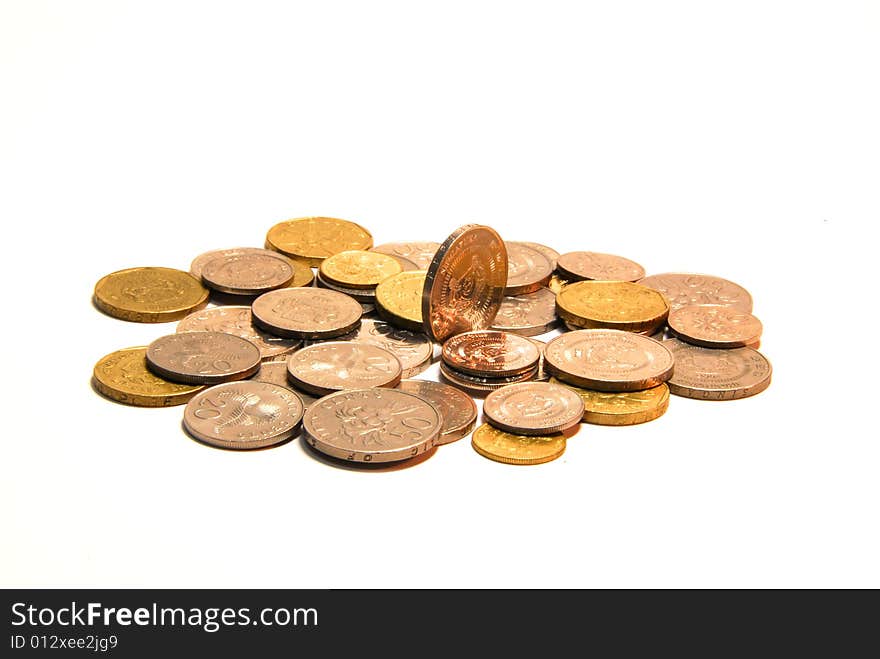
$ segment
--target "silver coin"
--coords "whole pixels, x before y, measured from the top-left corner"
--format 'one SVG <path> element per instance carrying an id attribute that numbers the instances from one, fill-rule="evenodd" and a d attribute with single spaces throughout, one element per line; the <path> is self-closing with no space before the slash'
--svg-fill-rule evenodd
<path id="1" fill-rule="evenodd" d="M 245 254 L 252 254 L 257 253 L 272 256 L 285 262 L 290 264 L 290 259 L 280 253 L 267 249 L 251 247 L 238 247 L 234 248 L 212 250 L 201 254 L 192 261 L 190 268 L 190 273 L 201 282 L 203 268 L 207 262 L 219 256 L 239 256 Z"/>
<path id="2" fill-rule="evenodd" d="M 506 241 L 509 243 L 523 245 L 532 249 L 540 253 L 546 257 L 550 263 L 553 270 L 555 270 L 558 259 L 560 255 L 557 251 L 545 245 L 539 243 L 524 241 Z"/>
<path id="3" fill-rule="evenodd" d="M 366 343 L 333 341 L 316 344 L 302 349 L 292 355 L 287 363 L 290 381 L 299 388 L 316 395 L 326 395 L 335 391 L 346 389 L 357 389 L 371 387 L 394 387 L 400 382 L 402 370 L 400 362 L 395 355 L 377 346 Z"/>
<path id="4" fill-rule="evenodd" d="M 171 381 L 189 384 L 214 384 L 247 378 L 258 370 L 261 360 L 260 350 L 253 343 L 235 335 L 218 332 L 187 332 L 159 337 L 148 346 L 146 354 L 147 365 L 154 373 Z"/>
<path id="5" fill-rule="evenodd" d="M 306 409 L 319 398 L 301 390 L 296 388 L 294 384 L 290 382 L 287 366 L 287 360 L 284 361 L 273 361 L 263 362 L 258 370 L 250 379 L 256 381 L 266 382 L 284 387 L 291 390 L 301 398 Z"/>
<path id="6" fill-rule="evenodd" d="M 298 339 L 287 339 L 274 336 L 255 327 L 252 321 L 251 307 L 242 306 L 221 306 L 204 309 L 193 313 L 181 320 L 176 327 L 176 332 L 209 331 L 221 332 L 235 335 L 246 339 L 258 347 L 262 360 L 270 360 L 285 356 L 302 346 L 302 341 Z"/>
<path id="7" fill-rule="evenodd" d="M 440 413 L 442 418 L 442 426 L 440 436 L 437 441 L 439 445 L 451 443 L 469 434 L 474 428 L 477 416 L 477 408 L 472 398 L 455 387 L 437 382 L 422 380 L 402 380 L 397 387 L 399 390 L 418 395 L 434 405 Z"/>
<path id="8" fill-rule="evenodd" d="M 492 325 L 492 329 L 509 332 L 525 336 L 531 336 L 546 333 L 558 325 L 560 320 L 556 314 L 556 295 L 547 288 L 541 288 L 535 292 L 505 297 Z"/>
<path id="9" fill-rule="evenodd" d="M 427 241 L 419 242 L 405 242 L 387 243 L 372 247 L 370 251 L 382 253 L 395 257 L 404 265 L 404 261 L 415 265 L 417 267 L 412 268 L 404 267 L 404 270 L 427 270 L 435 254 L 440 247 L 440 243 Z"/>
<path id="10" fill-rule="evenodd" d="M 310 339 L 320 339 L 336 337 L 352 331 L 359 325 L 363 311 L 360 304 L 351 297 L 338 292 L 319 288 L 303 287 L 276 290 L 263 294 L 253 302 L 252 311 L 254 323 L 263 330 L 282 337 Z"/>
<path id="11" fill-rule="evenodd" d="M 217 256 L 204 264 L 202 271 L 202 282 L 213 290 L 236 295 L 253 296 L 288 285 L 294 277 L 294 269 L 290 263 L 262 253 L 249 253 L 235 256 Z"/>

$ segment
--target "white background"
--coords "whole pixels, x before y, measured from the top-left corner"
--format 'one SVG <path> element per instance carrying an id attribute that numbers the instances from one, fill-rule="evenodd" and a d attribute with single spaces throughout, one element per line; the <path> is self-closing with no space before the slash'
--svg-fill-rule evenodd
<path id="1" fill-rule="evenodd" d="M 877 244 L 870 236 L 880 214 L 880 20 L 876 2 L 635 3 L 469 2 L 128 3 L 4 1 L 0 7 L 0 215 L 3 228 L 2 284 L 5 290 L 0 475 L 0 585 L 341 587 L 430 586 L 880 586 L 876 410 Z M 107 402 L 88 387 L 93 362 L 114 349 L 147 343 L 175 326 L 129 324 L 100 314 L 89 303 L 94 282 L 109 271 L 142 264 L 186 268 L 195 255 L 210 248 L 262 244 L 266 230 L 281 219 L 314 213 L 352 219 L 371 229 L 376 241 L 441 240 L 459 224 L 476 221 L 494 226 L 504 237 L 620 254 L 641 262 L 650 273 L 680 270 L 720 274 L 749 288 L 765 330 L 762 350 L 774 364 L 774 385 L 756 398 L 719 404 L 674 398 L 666 417 L 630 429 L 584 426 L 560 461 L 528 469 L 485 461 L 463 439 L 409 470 L 361 472 L 327 466 L 293 442 L 277 449 L 242 454 L 208 448 L 180 431 L 181 408 L 138 409 Z"/>

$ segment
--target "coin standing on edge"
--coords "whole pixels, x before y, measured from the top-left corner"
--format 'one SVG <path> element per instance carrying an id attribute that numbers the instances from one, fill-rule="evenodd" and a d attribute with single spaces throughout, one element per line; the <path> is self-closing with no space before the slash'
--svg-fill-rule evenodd
<path id="1" fill-rule="evenodd" d="M 96 364 L 93 371 L 93 386 L 104 396 L 118 402 L 140 407 L 166 407 L 183 404 L 205 388 L 203 386 L 176 383 L 160 377 L 148 370 L 146 363 L 146 347 L 133 347 L 115 351 L 101 358 Z"/>
<path id="2" fill-rule="evenodd" d="M 149 369 L 162 377 L 177 382 L 192 384 L 215 384 L 247 378 L 258 370 L 261 360 L 259 348 L 249 341 L 231 334 L 205 331 L 173 334 L 158 338 L 147 347 L 146 362 Z"/>
<path id="3" fill-rule="evenodd" d="M 569 388 L 547 382 L 525 382 L 504 387 L 491 393 L 486 398 L 482 410 L 490 424 L 502 430 L 516 434 L 531 435 L 548 435 L 567 430 L 581 422 L 584 412 L 584 404 L 580 396 Z"/>
<path id="4" fill-rule="evenodd" d="M 769 361 L 758 351 L 747 347 L 728 349 L 716 349 L 700 347 L 674 339 L 662 342 L 672 353 L 675 359 L 675 370 L 668 384 L 671 393 L 684 397 L 705 400 L 731 400 L 753 396 L 767 389 L 771 382 L 772 368 Z"/>
<path id="5" fill-rule="evenodd" d="M 424 326 L 422 316 L 422 294 L 425 286 L 426 272 L 422 271 L 406 271 L 385 280 L 378 285 L 375 292 L 376 311 L 381 318 L 393 325 L 415 332 L 424 332 Z"/>
<path id="6" fill-rule="evenodd" d="M 491 460 L 507 464 L 520 465 L 533 465 L 549 462 L 561 456 L 566 448 L 566 437 L 561 433 L 544 436 L 532 436 L 509 433 L 494 427 L 489 424 L 482 424 L 474 433 L 472 437 L 472 446 L 476 452 Z"/>
<path id="7" fill-rule="evenodd" d="M 421 380 L 403 380 L 397 386 L 398 390 L 417 395 L 431 403 L 440 413 L 442 420 L 442 425 L 440 435 L 437 441 L 438 445 L 451 443 L 469 434 L 475 426 L 477 415 L 477 408 L 472 398 L 455 387 L 433 381 Z"/>
<path id="8" fill-rule="evenodd" d="M 567 387 L 580 396 L 584 403 L 583 422 L 597 425 L 618 426 L 641 424 L 655 419 L 663 415 L 668 408 L 670 396 L 669 387 L 665 383 L 649 389 L 624 392 L 607 392 L 585 389 L 551 378 L 551 382 Z"/>
<path id="9" fill-rule="evenodd" d="M 221 384 L 204 390 L 191 399 L 184 410 L 184 426 L 191 435 L 202 442 L 228 449 L 245 450 L 275 446 L 297 434 L 304 411 L 303 401 L 290 389 L 265 382 L 248 380 Z"/>
<path id="10" fill-rule="evenodd" d="M 748 291 L 738 284 L 713 275 L 680 273 L 664 273 L 643 278 L 638 283 L 658 291 L 667 299 L 671 311 L 693 304 L 719 304 L 735 307 L 747 312 L 752 312 L 752 298 Z"/>
<path id="11" fill-rule="evenodd" d="M 440 243 L 428 241 L 420 241 L 416 242 L 405 242 L 387 243 L 372 247 L 371 251 L 387 254 L 399 259 L 403 259 L 416 265 L 416 270 L 423 270 L 427 269 L 437 251 L 440 247 Z"/>
<path id="12" fill-rule="evenodd" d="M 675 336 L 686 342 L 709 348 L 733 348 L 751 346 L 760 340 L 763 328 L 760 320 L 751 314 L 733 307 L 721 305 L 691 305 L 677 309 L 671 313 L 668 320 L 669 328 Z"/>
<path id="13" fill-rule="evenodd" d="M 312 267 L 317 267 L 325 258 L 346 250 L 368 250 L 373 244 L 371 233 L 354 222 L 335 218 L 321 217 L 303 217 L 280 222 L 269 229 L 266 238 L 267 247 L 292 258 L 302 259 Z"/>
<path id="14" fill-rule="evenodd" d="M 508 258 L 508 273 L 505 288 L 505 295 L 509 296 L 530 293 L 534 292 L 548 284 L 553 271 L 552 263 L 542 253 L 521 243 L 505 242 Z"/>
<path id="15" fill-rule="evenodd" d="M 292 355 L 287 363 L 289 378 L 299 388 L 316 395 L 326 395 L 338 390 L 374 387 L 394 387 L 400 382 L 402 371 L 400 361 L 390 352 L 372 344 L 341 341 L 334 341 L 315 344 L 302 349 Z"/>
<path id="16" fill-rule="evenodd" d="M 641 265 L 629 259 L 616 255 L 585 251 L 576 251 L 562 254 L 557 261 L 557 268 L 562 276 L 573 281 L 582 280 L 595 280 L 635 282 L 645 277 L 645 270 Z"/>
<path id="17" fill-rule="evenodd" d="M 442 349 L 442 361 L 457 371 L 478 376 L 506 377 L 532 370 L 536 367 L 540 358 L 540 349 L 527 338 L 514 334 L 490 330 L 479 330 L 455 335 L 444 342 Z"/>
<path id="18" fill-rule="evenodd" d="M 161 267 L 137 267 L 114 272 L 102 277 L 95 286 L 93 300 L 98 309 L 111 316 L 128 321 L 146 323 L 157 323 L 177 320 L 206 305 L 208 301 L 209 291 L 201 282 L 188 273 L 176 269 Z"/>
<path id="19" fill-rule="evenodd" d="M 252 296 L 289 285 L 294 275 L 294 268 L 288 261 L 261 253 L 249 253 L 233 256 L 216 256 L 205 263 L 202 269 L 202 282 L 212 290 L 235 295 Z"/>
<path id="20" fill-rule="evenodd" d="M 179 322 L 176 328 L 176 332 L 209 331 L 221 332 L 235 335 L 245 339 L 256 345 L 260 352 L 262 360 L 272 360 L 291 353 L 302 345 L 302 341 L 298 339 L 288 339 L 277 337 L 265 332 L 254 326 L 250 307 L 244 306 L 221 306 L 209 308 L 190 314 Z"/>
<path id="21" fill-rule="evenodd" d="M 508 296 L 504 298 L 492 325 L 493 330 L 509 332 L 525 336 L 532 336 L 546 333 L 558 325 L 560 320 L 556 313 L 556 296 L 549 288 L 541 288 L 534 292 L 520 295 Z"/>
<path id="22" fill-rule="evenodd" d="M 363 311 L 361 305 L 351 297 L 338 292 L 319 288 L 286 288 L 265 293 L 256 299 L 251 307 L 255 325 L 269 333 L 288 338 L 321 339 L 337 337 L 352 331 L 358 327 Z"/>

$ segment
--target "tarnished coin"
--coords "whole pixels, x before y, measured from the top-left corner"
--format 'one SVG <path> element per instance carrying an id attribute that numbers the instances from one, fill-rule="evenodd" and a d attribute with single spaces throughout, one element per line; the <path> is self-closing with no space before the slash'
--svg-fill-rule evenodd
<path id="1" fill-rule="evenodd" d="M 206 443 L 228 449 L 244 450 L 269 447 L 279 444 L 292 437 L 298 432 L 304 411 L 303 403 L 299 396 L 288 388 L 261 381 L 248 380 L 239 382 L 230 382 L 211 387 L 194 396 L 185 407 L 183 420 L 186 430 L 194 437 Z"/>
<path id="2" fill-rule="evenodd" d="M 539 243 L 524 241 L 506 241 L 506 245 L 514 244 L 523 245 L 540 253 L 547 258 L 551 265 L 551 270 L 555 270 L 557 261 L 560 255 L 557 251 L 545 245 Z"/>
<path id="3" fill-rule="evenodd" d="M 433 352 L 433 343 L 421 332 L 417 333 L 395 327 L 388 323 L 378 320 L 366 319 L 361 322 L 360 328 L 354 332 L 342 336 L 337 340 L 369 343 L 382 348 L 395 355 L 401 363 L 403 378 L 409 378 L 423 371 L 430 365 Z"/>
<path id="4" fill-rule="evenodd" d="M 288 388 L 298 395 L 303 402 L 304 407 L 307 408 L 317 400 L 318 398 L 296 388 L 294 384 L 290 382 L 288 374 L 287 363 L 286 361 L 273 361 L 263 362 L 257 372 L 250 379 L 257 381 L 266 382 Z"/>
<path id="5" fill-rule="evenodd" d="M 416 265 L 418 270 L 426 270 L 430 264 L 435 254 L 440 247 L 440 243 L 427 241 L 421 241 L 419 242 L 407 242 L 387 243 L 373 247 L 371 251 L 387 254 L 397 258 L 401 258 L 413 263 Z"/>
<path id="6" fill-rule="evenodd" d="M 534 369 L 537 365 L 540 357 L 540 351 L 529 339 L 511 333 L 489 330 L 480 330 L 455 335 L 444 342 L 442 349 L 442 360 L 450 367 L 461 372 L 483 377 L 501 377 L 510 376 Z"/>
<path id="7" fill-rule="evenodd" d="M 584 404 L 579 395 L 568 388 L 548 382 L 526 382 L 506 386 L 491 393 L 486 397 L 483 407 L 483 412 L 489 422 L 496 427 L 511 433 L 529 435 L 548 435 L 566 430 L 580 423 L 584 413 Z"/>
<path id="8" fill-rule="evenodd" d="M 631 282 L 587 281 L 580 281 L 565 286 L 556 297 L 556 313 L 566 322 L 581 328 L 603 328 L 637 332 L 653 333 L 657 328 L 666 322 L 669 308 L 663 295 L 652 289 Z"/>
<path id="9" fill-rule="evenodd" d="M 387 278 L 403 271 L 401 264 L 391 256 L 377 252 L 361 250 L 348 250 L 330 256 L 322 261 L 319 267 L 319 272 L 322 278 L 330 284 L 357 289 L 373 289 L 382 281 Z"/>
<path id="10" fill-rule="evenodd" d="M 251 342 L 235 335 L 218 332 L 205 331 L 201 332 L 187 332 L 159 337 L 147 347 L 146 360 L 149 369 L 160 376 L 176 382 L 192 384 L 215 384 L 247 378 L 258 370 L 261 361 L 259 349 Z"/>
<path id="11" fill-rule="evenodd" d="M 422 299 L 422 317 L 426 334 L 434 340 L 440 342 L 455 334 L 490 327 L 501 303 L 507 280 L 508 255 L 505 245 L 495 230 L 482 225 L 466 225 L 453 232 L 440 247 L 427 271 Z"/>
<path id="12" fill-rule="evenodd" d="M 505 242 L 508 256 L 508 274 L 505 289 L 505 295 L 509 296 L 530 293 L 542 288 L 548 283 L 553 272 L 552 264 L 543 254 L 521 243 Z"/>
<path id="13" fill-rule="evenodd" d="M 352 331 L 358 326 L 363 311 L 361 305 L 351 297 L 335 291 L 312 287 L 280 289 L 263 294 L 255 300 L 252 306 L 253 321 L 259 328 L 276 335 L 289 338 L 320 339 L 337 337 Z"/>
<path id="14" fill-rule="evenodd" d="M 105 276 L 98 281 L 94 290 L 94 303 L 104 313 L 128 321 L 146 323 L 156 323 L 177 320 L 207 304 L 209 291 L 189 273 L 174 269 L 161 267 L 138 267 L 118 271 Z"/>
<path id="15" fill-rule="evenodd" d="M 558 325 L 559 319 L 556 313 L 556 296 L 549 288 L 541 288 L 531 293 L 504 297 L 491 329 L 529 336 L 546 333 Z"/>
<path id="16" fill-rule="evenodd" d="M 436 445 L 443 425 L 440 413 L 434 406 L 419 396 L 399 390 L 370 388 L 342 391 L 326 396 L 310 407 L 304 418 L 305 440 L 314 448 L 333 457 L 354 462 L 373 463 L 398 461 L 415 457 Z"/>
<path id="17" fill-rule="evenodd" d="M 145 358 L 147 347 L 133 347 L 115 351 L 101 358 L 96 364 L 93 371 L 93 385 L 101 394 L 115 401 L 141 407 L 165 407 L 183 404 L 204 388 L 203 386 L 176 383 L 159 377 L 148 370 Z"/>
<path id="18" fill-rule="evenodd" d="M 759 352 L 751 348 L 719 349 L 704 348 L 680 341 L 673 339 L 662 342 L 664 346 L 674 354 L 675 364 L 675 371 L 668 383 L 671 392 L 676 395 L 703 400 L 729 400 L 743 398 L 757 394 L 765 390 L 771 382 L 772 369 L 768 360 Z"/>
<path id="19" fill-rule="evenodd" d="M 259 349 L 262 360 L 271 360 L 290 353 L 302 345 L 302 341 L 298 339 L 287 339 L 274 336 L 261 330 L 253 325 L 250 307 L 242 306 L 220 306 L 201 310 L 191 314 L 179 322 L 176 329 L 177 332 L 209 331 L 232 334 L 248 340 Z"/>
<path id="20" fill-rule="evenodd" d="M 759 319 L 749 313 L 730 306 L 718 305 L 690 305 L 676 310 L 670 314 L 668 321 L 669 327 L 676 336 L 689 343 L 711 348 L 732 348 L 750 346 L 759 341 L 762 333 L 762 325 Z"/>
<path id="21" fill-rule="evenodd" d="M 393 276 L 381 282 L 376 288 L 376 310 L 379 316 L 393 325 L 417 332 L 425 331 L 422 316 L 422 296 L 425 285 L 426 271 L 409 271 Z"/>
<path id="22" fill-rule="evenodd" d="M 532 369 L 512 376 L 498 377 L 482 377 L 469 374 L 458 371 L 441 362 L 439 366 L 440 375 L 454 386 L 468 391 L 478 396 L 491 392 L 511 384 L 533 380 L 538 371 L 537 366 Z"/>
<path id="23" fill-rule="evenodd" d="M 266 246 L 289 257 L 304 259 L 310 266 L 317 267 L 325 258 L 346 250 L 368 250 L 372 245 L 372 236 L 368 231 L 356 223 L 340 219 L 324 217 L 305 217 L 280 222 L 269 229 L 266 239 Z"/>
<path id="24" fill-rule="evenodd" d="M 750 294 L 741 286 L 725 279 L 711 275 L 680 273 L 666 273 L 643 278 L 637 283 L 661 292 L 667 300 L 671 310 L 694 304 L 718 304 L 735 307 L 746 312 L 752 312 L 752 299 Z"/>
<path id="25" fill-rule="evenodd" d="M 580 280 L 595 280 L 635 282 L 645 276 L 645 270 L 640 264 L 620 256 L 609 254 L 585 251 L 576 251 L 562 254 L 557 261 L 557 268 L 562 276 L 573 281 Z"/>
<path id="26" fill-rule="evenodd" d="M 654 420 L 665 413 L 669 404 L 669 388 L 666 383 L 649 389 L 624 392 L 607 392 L 585 389 L 551 378 L 550 382 L 556 383 L 569 388 L 582 398 L 584 409 L 583 422 L 592 424 L 614 426 L 634 425 Z"/>
<path id="27" fill-rule="evenodd" d="M 566 446 L 566 436 L 561 433 L 545 436 L 531 436 L 514 434 L 503 431 L 488 424 L 483 424 L 474 433 L 472 437 L 472 446 L 476 452 L 493 461 L 509 464 L 522 465 L 533 465 L 549 462 L 559 457 L 564 453 Z"/>
<path id="28" fill-rule="evenodd" d="M 238 295 L 258 295 L 267 291 L 287 286 L 293 278 L 294 272 L 293 266 L 287 261 L 261 253 L 249 253 L 233 256 L 217 256 L 205 263 L 202 269 L 202 282 L 213 290 Z"/>
<path id="29" fill-rule="evenodd" d="M 666 345 L 641 335 L 615 330 L 580 330 L 563 334 L 549 341 L 544 351 L 545 368 L 559 379 L 576 386 L 604 391 L 631 391 L 651 388 L 668 380 L 672 376 L 674 362 L 672 354 Z"/>
<path id="30" fill-rule="evenodd" d="M 402 380 L 398 386 L 398 390 L 417 395 L 431 403 L 440 413 L 442 420 L 442 425 L 440 435 L 437 441 L 438 445 L 451 443 L 467 435 L 473 430 L 477 416 L 477 408 L 472 398 L 455 387 L 436 382 L 423 380 Z"/>
<path id="31" fill-rule="evenodd" d="M 368 343 L 337 341 L 314 344 L 294 353 L 287 362 L 289 376 L 293 384 L 310 393 L 318 395 L 325 395 L 338 390 L 374 387 L 394 387 L 400 382 L 402 371 L 400 362 L 391 352 Z"/>

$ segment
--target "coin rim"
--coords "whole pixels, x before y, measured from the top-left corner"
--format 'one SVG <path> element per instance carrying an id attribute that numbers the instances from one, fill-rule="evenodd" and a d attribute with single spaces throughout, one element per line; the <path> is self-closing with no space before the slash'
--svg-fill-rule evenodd
<path id="1" fill-rule="evenodd" d="M 584 403 L 580 396 L 566 387 L 549 382 L 531 381 L 516 383 L 504 386 L 490 393 L 486 398 L 483 405 L 483 413 L 489 423 L 499 429 L 513 434 L 535 436 L 541 436 L 563 432 L 581 423 L 584 415 Z M 558 387 L 569 390 L 577 398 L 580 408 L 576 414 L 572 414 L 556 424 L 536 426 L 517 426 L 506 423 L 495 415 L 491 407 L 493 396 L 500 397 L 508 390 L 512 388 L 533 387 L 536 385 L 541 386 Z"/>
<path id="2" fill-rule="evenodd" d="M 236 335 L 213 331 L 206 331 L 202 332 L 187 332 L 164 335 L 154 340 L 147 346 L 146 361 L 148 369 L 159 376 L 177 383 L 190 384 L 214 385 L 246 379 L 258 371 L 262 361 L 259 348 L 252 342 Z M 257 354 L 256 363 L 241 370 L 223 374 L 184 374 L 173 371 L 153 362 L 150 357 L 150 348 L 158 341 L 171 337 L 181 336 L 187 334 L 209 334 L 229 336 L 244 342 L 253 347 Z"/>
<path id="3" fill-rule="evenodd" d="M 100 311 L 112 317 L 130 322 L 149 323 L 159 323 L 168 322 L 180 319 L 192 312 L 203 308 L 208 304 L 210 292 L 201 281 L 192 276 L 189 272 L 162 266 L 138 266 L 115 271 L 101 277 L 95 285 L 93 291 L 92 301 Z M 129 309 L 112 304 L 109 300 L 103 299 L 98 290 L 104 282 L 115 275 L 139 270 L 160 270 L 185 275 L 195 281 L 202 290 L 202 295 L 196 303 L 185 307 L 175 307 L 171 309 L 156 311 L 140 311 Z"/>

